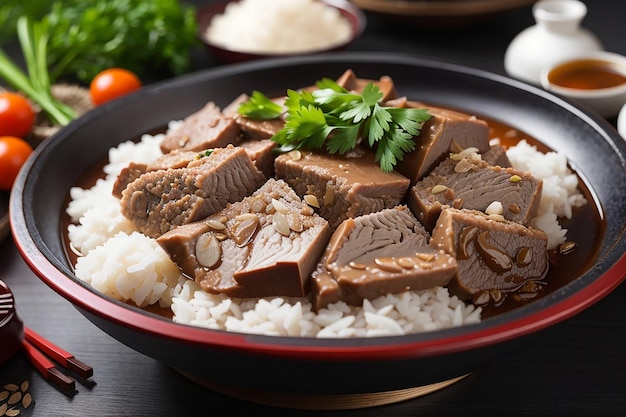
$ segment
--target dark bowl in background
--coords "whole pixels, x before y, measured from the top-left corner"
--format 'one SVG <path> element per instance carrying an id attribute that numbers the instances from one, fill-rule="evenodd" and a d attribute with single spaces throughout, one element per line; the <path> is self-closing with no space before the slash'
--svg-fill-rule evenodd
<path id="1" fill-rule="evenodd" d="M 339 10 L 341 14 L 350 24 L 352 28 L 351 37 L 348 41 L 328 48 L 307 52 L 287 54 L 281 53 L 272 54 L 266 53 L 259 53 L 231 50 L 215 44 L 209 41 L 205 35 L 206 30 L 210 25 L 213 17 L 223 13 L 226 7 L 232 1 L 223 1 L 199 7 L 197 11 L 198 31 L 198 35 L 200 39 L 205 45 L 208 52 L 223 63 L 234 63 L 258 59 L 308 55 L 319 53 L 338 51 L 342 51 L 357 39 L 362 34 L 366 27 L 367 21 L 364 12 L 358 7 L 348 0 L 321 0 L 326 4 Z"/>
<path id="2" fill-rule="evenodd" d="M 607 121 L 543 90 L 501 76 L 453 64 L 403 55 L 346 53 L 274 59 L 227 65 L 147 86 L 140 91 L 104 105 L 79 118 L 40 145 L 19 174 L 10 200 L 12 234 L 21 255 L 36 275 L 106 333 L 138 351 L 176 369 L 196 382 L 231 396 L 265 404 L 298 408 L 354 408 L 383 404 L 421 395 L 449 384 L 491 362 L 501 360 L 509 350 L 600 301 L 626 278 L 626 250 L 624 204 L 626 193 L 626 143 Z M 265 336 L 218 331 L 178 324 L 162 317 L 104 296 L 76 278 L 65 254 L 61 220 L 70 190 L 82 175 L 105 157 L 109 148 L 193 113 L 210 100 L 223 107 L 241 93 L 258 89 L 271 96 L 285 93 L 285 89 L 308 85 L 323 77 L 337 77 L 350 68 L 362 79 L 391 75 L 400 94 L 425 102 L 474 112 L 510 124 L 545 142 L 551 148 L 563 152 L 592 191 L 594 200 L 605 216 L 606 226 L 595 265 L 561 289 L 515 310 L 484 320 L 478 324 L 403 336 L 360 339 L 321 339 Z"/>

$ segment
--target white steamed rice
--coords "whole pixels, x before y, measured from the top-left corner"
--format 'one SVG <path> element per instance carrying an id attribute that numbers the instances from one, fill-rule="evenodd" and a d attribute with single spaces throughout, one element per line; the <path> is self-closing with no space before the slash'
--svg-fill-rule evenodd
<path id="1" fill-rule="evenodd" d="M 195 282 L 183 277 L 163 249 L 154 240 L 143 235 L 119 211 L 119 201 L 110 193 L 118 172 L 131 161 L 148 163 L 160 155 L 159 144 L 165 135 L 154 135 L 144 135 L 139 143 L 125 142 L 109 151 L 110 162 L 104 169 L 107 176 L 90 189 L 73 188 L 70 193 L 71 199 L 67 211 L 75 223 L 69 226 L 69 236 L 72 246 L 81 254 L 75 267 L 77 277 L 89 283 L 96 289 L 114 298 L 134 303 L 141 307 L 154 304 L 171 308 L 175 322 L 210 328 L 240 332 L 287 336 L 316 337 L 365 337 L 422 332 L 480 322 L 482 309 L 464 303 L 441 287 L 424 291 L 387 295 L 371 301 L 364 301 L 362 306 L 356 307 L 340 302 L 314 313 L 307 298 L 232 299 L 226 296 L 205 293 Z M 573 207 L 586 203 L 583 197 L 578 191 L 576 176 L 569 170 L 564 156 L 553 152 L 545 154 L 523 141 L 506 152 L 515 168 L 531 172 L 544 180 L 542 202 L 539 215 L 533 221 L 535 225 L 548 233 L 550 246 L 554 248 L 565 240 L 566 231 L 560 227 L 557 216 L 571 217 Z M 175 129 L 180 122 L 171 122 L 168 128 Z"/>
<path id="2" fill-rule="evenodd" d="M 228 4 L 223 14 L 214 16 L 205 34 L 206 39 L 214 44 L 230 50 L 257 53 L 299 53 L 320 50 L 342 44 L 351 38 L 351 26 L 336 8 L 330 7 L 322 2 L 315 0 L 242 0 Z"/>

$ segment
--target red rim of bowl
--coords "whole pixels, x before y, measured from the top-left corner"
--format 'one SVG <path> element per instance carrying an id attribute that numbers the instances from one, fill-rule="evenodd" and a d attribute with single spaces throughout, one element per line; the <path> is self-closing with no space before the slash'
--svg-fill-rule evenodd
<path id="1" fill-rule="evenodd" d="M 377 345 L 360 345 L 347 339 L 348 344 L 329 345 L 313 344 L 308 346 L 281 343 L 281 340 L 292 338 L 253 335 L 210 330 L 176 323 L 107 299 L 64 275 L 38 251 L 29 250 L 26 246 L 18 244 L 18 249 L 33 271 L 48 285 L 74 305 L 95 315 L 136 330 L 156 334 L 169 339 L 195 344 L 208 344 L 270 355 L 295 357 L 345 359 L 424 357 L 458 352 L 503 342 L 535 332 L 573 316 L 606 296 L 624 280 L 626 268 L 626 253 L 610 269 L 589 285 L 554 305 L 518 319 L 511 320 L 468 334 L 453 335 L 430 340 L 401 343 L 402 337 L 393 337 L 399 342 Z M 21 236 L 28 240 L 30 236 Z M 212 332 L 216 337 L 209 337 Z"/>
<path id="2" fill-rule="evenodd" d="M 252 60 L 276 57 L 283 57 L 307 55 L 324 52 L 339 51 L 344 49 L 362 34 L 366 26 L 366 17 L 363 11 L 351 2 L 344 0 L 321 0 L 325 3 L 334 8 L 338 9 L 342 16 L 348 20 L 352 28 L 350 39 L 344 42 L 331 47 L 312 51 L 289 53 L 279 53 L 275 54 L 267 53 L 257 53 L 244 51 L 230 50 L 209 42 L 206 37 L 205 33 L 211 22 L 214 16 L 223 13 L 229 1 L 220 2 L 203 7 L 197 10 L 198 32 L 198 36 L 205 45 L 210 53 L 222 61 L 231 63 Z"/>

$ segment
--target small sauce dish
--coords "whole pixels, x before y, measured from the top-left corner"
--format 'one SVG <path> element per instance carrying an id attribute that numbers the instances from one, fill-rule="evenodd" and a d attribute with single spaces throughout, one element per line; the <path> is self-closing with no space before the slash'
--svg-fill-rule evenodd
<path id="1" fill-rule="evenodd" d="M 543 70 L 541 74 L 541 84 L 545 89 L 576 101 L 590 108 L 606 118 L 615 117 L 626 102 L 626 56 L 616 53 L 604 51 L 598 51 L 561 61 Z"/>

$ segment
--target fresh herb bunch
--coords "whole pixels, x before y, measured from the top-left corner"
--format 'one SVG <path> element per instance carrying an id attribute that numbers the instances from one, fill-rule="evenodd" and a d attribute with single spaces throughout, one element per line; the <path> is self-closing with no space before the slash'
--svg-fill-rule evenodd
<path id="1" fill-rule="evenodd" d="M 0 48 L 0 79 L 4 80 L 17 90 L 24 93 L 39 105 L 46 113 L 52 123 L 65 126 L 77 116 L 73 109 L 53 97 L 51 90 L 51 82 L 48 71 L 47 58 L 48 33 L 46 21 L 32 22 L 27 16 L 20 16 L 17 21 L 16 28 L 27 68 L 27 74 L 6 54 Z"/>
<path id="2" fill-rule="evenodd" d="M 324 78 L 316 83 L 317 89 L 310 91 L 304 90 L 300 91 L 288 90 L 284 108 L 276 103 L 260 92 L 254 91 L 249 100 L 239 107 L 239 113 L 250 118 L 265 120 L 278 118 L 286 109 L 285 126 L 272 139 L 279 144 L 282 151 L 301 148 L 318 149 L 324 146 L 331 153 L 344 154 L 355 148 L 360 141 L 366 142 L 368 146 L 376 151 L 376 160 L 384 172 L 391 172 L 397 163 L 402 160 L 404 154 L 415 149 L 414 137 L 419 135 L 422 126 L 431 116 L 426 109 L 386 107 L 381 104 L 383 94 L 374 83 L 367 84 L 361 94 L 349 91 L 337 84 L 334 80 Z"/>
<path id="3" fill-rule="evenodd" d="M 50 78 L 53 83 L 66 76 L 87 83 L 98 73 L 109 67 L 123 67 L 143 76 L 159 72 L 169 75 L 178 75 L 188 71 L 191 64 L 190 48 L 198 43 L 196 14 L 194 6 L 181 4 L 178 0 L 58 0 L 48 3 L 48 12 L 42 16 L 41 8 L 22 8 L 24 15 L 37 14 L 30 19 L 47 21 L 49 35 L 47 52 Z M 11 18 L 11 3 L 25 0 L 3 0 L 0 10 L 0 17 Z"/>

